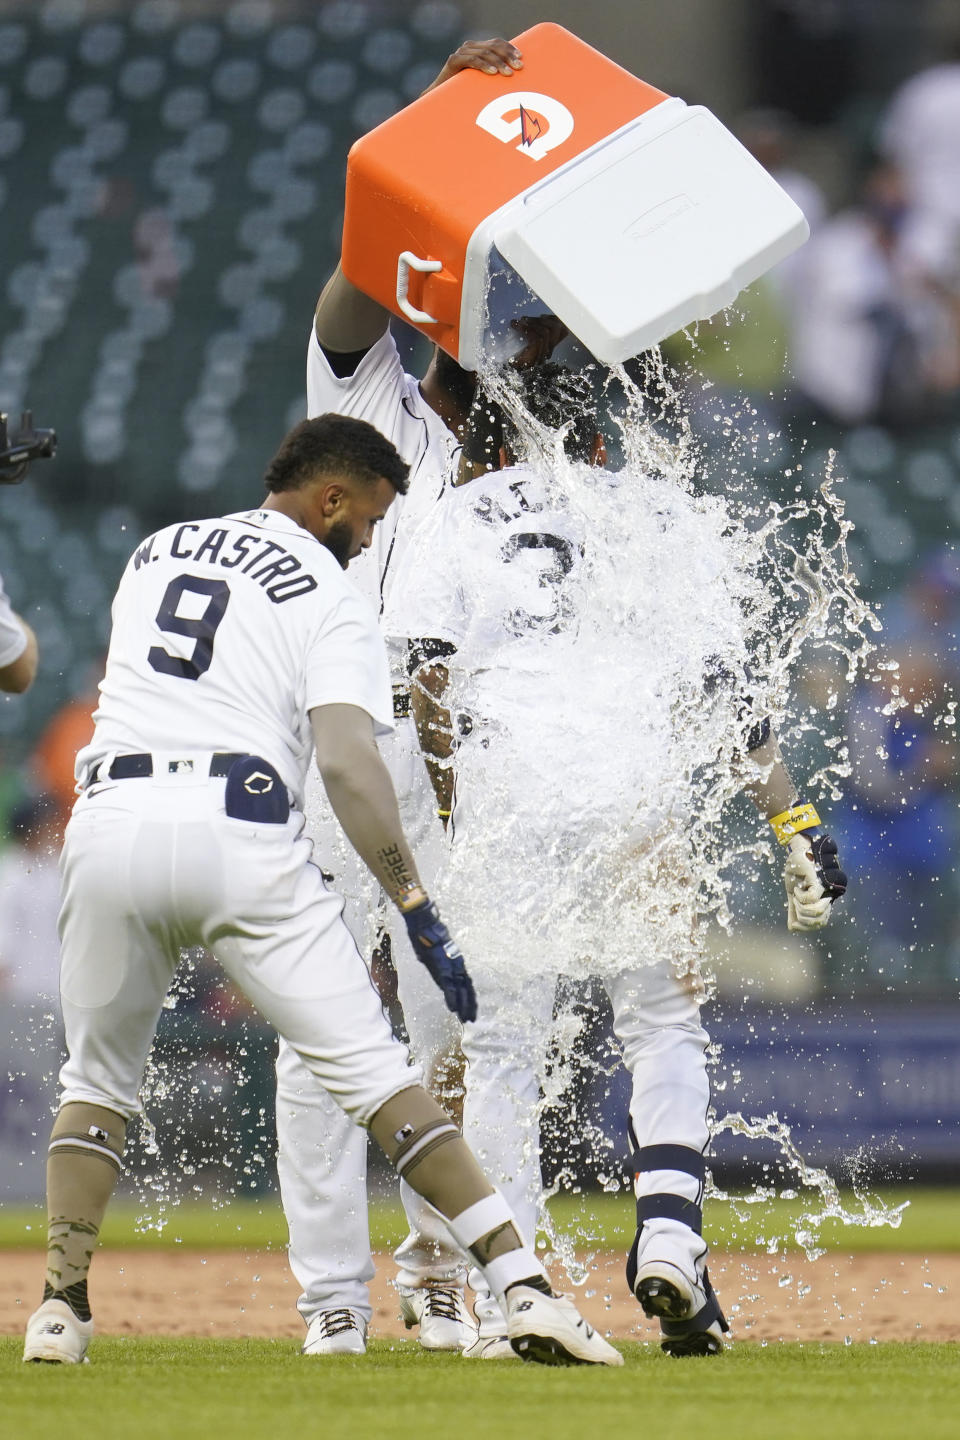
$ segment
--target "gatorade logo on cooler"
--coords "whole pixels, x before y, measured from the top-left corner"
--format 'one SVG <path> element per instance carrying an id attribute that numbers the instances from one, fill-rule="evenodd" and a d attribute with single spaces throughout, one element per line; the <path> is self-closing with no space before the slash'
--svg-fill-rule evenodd
<path id="1" fill-rule="evenodd" d="M 570 111 L 560 102 L 549 96 L 535 92 L 513 92 L 500 96 L 487 104 L 477 116 L 476 124 L 505 144 L 518 139 L 517 150 L 535 160 L 540 160 L 550 151 L 568 139 L 574 128 L 574 119 Z"/>

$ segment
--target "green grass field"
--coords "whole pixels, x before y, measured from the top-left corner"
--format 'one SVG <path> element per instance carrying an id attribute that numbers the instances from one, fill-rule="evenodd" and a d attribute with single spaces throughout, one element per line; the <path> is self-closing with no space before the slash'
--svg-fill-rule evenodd
<path id="1" fill-rule="evenodd" d="M 740 1344 L 716 1359 L 676 1361 L 663 1356 L 655 1344 L 623 1343 L 623 1370 L 548 1369 L 516 1363 L 488 1364 L 421 1352 L 414 1342 L 374 1341 L 363 1359 L 304 1360 L 297 1341 L 99 1338 L 89 1367 L 23 1366 L 21 1338 L 0 1336 L 0 1438 L 7 1440 L 45 1440 L 64 1431 L 105 1440 L 183 1440 L 212 1436 L 260 1440 L 318 1435 L 335 1440 L 440 1437 L 444 1440 L 580 1440 L 664 1433 L 732 1440 L 887 1440 L 917 1431 L 927 1440 L 953 1440 L 960 1432 L 960 1346 L 953 1344 Z M 106 1247 L 195 1248 L 284 1247 L 287 1233 L 279 1207 L 273 1199 L 219 1207 L 196 1203 L 172 1209 L 162 1231 L 122 1203 L 111 1212 L 102 1236 Z M 872 1250 L 930 1253 L 960 1249 L 957 1192 L 949 1190 L 883 1191 L 886 1204 L 912 1201 L 898 1229 L 823 1225 L 820 1244 L 839 1253 Z M 708 1230 L 715 1248 L 768 1249 L 774 1237 L 788 1237 L 803 1206 L 795 1201 L 749 1206 L 742 1202 L 711 1205 Z M 593 1248 L 624 1250 L 633 1232 L 628 1196 L 565 1196 L 552 1204 L 562 1230 L 584 1232 Z M 0 1250 L 43 1245 L 43 1226 L 38 1211 L 0 1209 Z M 374 1247 L 383 1250 L 397 1243 L 403 1232 L 399 1208 L 380 1204 L 371 1216 Z"/>
<path id="2" fill-rule="evenodd" d="M 176 1245 L 188 1248 L 282 1248 L 287 1242 L 286 1226 L 277 1200 L 270 1198 L 259 1201 L 238 1201 L 214 1210 L 209 1203 L 192 1202 L 171 1209 L 161 1230 L 156 1227 L 157 1216 L 145 1216 L 127 1202 L 111 1207 L 101 1236 L 104 1244 L 115 1248 L 138 1245 L 161 1249 Z M 849 1254 L 856 1251 L 930 1253 L 960 1250 L 960 1213 L 957 1190 L 900 1188 L 878 1191 L 878 1198 L 891 1208 L 910 1201 L 899 1225 L 852 1226 L 830 1219 L 817 1231 L 822 1247 Z M 801 1213 L 817 1209 L 815 1198 L 805 1199 L 758 1203 L 709 1201 L 705 1211 L 705 1235 L 714 1249 L 766 1250 L 775 1239 L 795 1249 L 794 1226 Z M 634 1226 L 632 1199 L 626 1195 L 564 1195 L 552 1201 L 551 1208 L 561 1231 L 582 1235 L 585 1247 L 625 1251 L 632 1237 Z M 44 1246 L 44 1220 L 39 1209 L 0 1207 L 0 1249 Z M 371 1237 L 374 1250 L 393 1249 L 405 1232 L 400 1204 L 380 1203 L 371 1210 Z M 845 1208 L 855 1213 L 861 1208 L 852 1196 L 844 1195 Z"/>
<path id="3" fill-rule="evenodd" d="M 672 1361 L 651 1346 L 625 1345 L 623 1370 L 548 1369 L 530 1365 L 474 1362 L 376 1342 L 364 1358 L 308 1361 L 298 1355 L 295 1342 L 100 1340 L 93 1365 L 68 1369 L 21 1364 L 19 1339 L 0 1340 L 0 1431 L 6 1440 L 45 1440 L 63 1432 L 105 1440 L 192 1440 L 213 1435 L 258 1440 L 304 1436 L 334 1437 L 338 1440 L 435 1436 L 459 1440 L 584 1440 L 610 1436 L 708 1435 L 724 1440 L 803 1440 L 824 1435 L 851 1440 L 885 1440 L 918 1431 L 927 1440 L 955 1440 L 960 1399 L 960 1354 L 952 1345 L 744 1346 L 711 1360 Z"/>

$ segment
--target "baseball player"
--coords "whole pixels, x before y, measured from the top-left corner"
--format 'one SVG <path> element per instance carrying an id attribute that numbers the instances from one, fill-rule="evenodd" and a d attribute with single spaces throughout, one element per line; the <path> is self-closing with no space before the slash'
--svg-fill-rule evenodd
<path id="1" fill-rule="evenodd" d="M 38 652 L 36 638 L 31 628 L 11 607 L 0 577 L 0 690 L 9 693 L 24 693 L 31 687 L 36 674 L 38 659 Z"/>
<path id="2" fill-rule="evenodd" d="M 266 470 L 267 497 L 258 510 L 169 527 L 146 539 L 128 562 L 113 606 L 113 629 L 92 742 L 77 757 L 79 796 L 64 843 L 61 994 L 69 1057 L 61 1073 L 62 1095 L 49 1146 L 47 1276 L 43 1302 L 28 1322 L 24 1360 L 82 1363 L 94 1328 L 86 1290 L 91 1256 L 122 1159 L 126 1124 L 139 1110 L 138 1089 L 160 1011 L 183 946 L 208 949 L 354 1121 L 370 1131 L 400 1175 L 446 1218 L 456 1242 L 474 1257 L 509 1315 L 512 1339 L 523 1358 L 553 1363 L 622 1364 L 622 1358 L 551 1287 L 502 1197 L 489 1185 L 454 1125 L 420 1084 L 421 1072 L 391 1031 L 360 954 L 341 918 L 342 898 L 328 888 L 303 834 L 303 785 L 313 749 L 333 809 L 350 840 L 401 914 L 416 954 L 461 1022 L 476 1018 L 475 996 L 463 960 L 421 884 L 375 738 L 393 727 L 388 670 L 374 614 L 343 574 L 407 484 L 408 468 L 389 441 L 362 421 L 326 415 L 295 427 Z"/>
<path id="3" fill-rule="evenodd" d="M 646 1314 L 660 1318 L 663 1349 L 677 1356 L 717 1353 L 727 1324 L 709 1282 L 701 1222 L 709 1094 L 699 995 L 689 977 L 678 978 L 677 960 L 692 959 L 695 916 L 682 903 L 690 782 L 672 743 L 678 696 L 688 684 L 705 709 L 704 674 L 733 675 L 740 663 L 739 617 L 710 565 L 715 543 L 688 496 L 659 482 L 605 476 L 625 528 L 633 521 L 649 550 L 620 557 L 620 564 L 647 566 L 650 586 L 649 643 L 622 644 L 622 665 L 643 654 L 645 661 L 604 689 L 605 629 L 585 569 L 591 537 L 555 486 L 532 469 L 513 466 L 488 474 L 492 448 L 468 431 L 458 475 L 409 544 L 397 582 L 399 634 L 423 636 L 411 644 L 414 707 L 424 747 L 434 756 L 439 809 L 449 811 L 450 855 L 444 884 L 473 943 L 479 1016 L 462 1037 L 467 1062 L 464 1131 L 515 1208 L 525 1234 L 535 1235 L 541 1190 L 537 1109 L 558 973 L 600 972 L 613 1005 L 614 1027 L 633 1081 L 629 1135 L 634 1157 L 638 1228 L 628 1263 L 628 1280 Z M 787 848 L 788 924 L 797 930 L 821 927 L 847 883 L 813 807 L 800 804 L 766 724 L 750 722 L 744 745 L 752 754 L 749 791 Z M 583 393 L 565 393 L 555 374 L 533 372 L 530 402 L 554 426 L 576 415 L 564 444 L 574 459 L 603 463 L 603 444 Z M 680 658 L 663 653 L 656 608 L 659 593 L 673 606 L 696 603 L 695 639 Z M 480 1327 L 476 1353 L 490 1359 L 511 1356 L 506 1318 L 473 1273 Z M 690 583 L 666 575 L 656 552 L 680 526 L 697 550 L 683 557 Z M 740 725 L 745 703 L 734 686 L 720 684 L 711 702 Z M 628 876 L 646 866 L 645 905 L 635 906 Z M 641 932 L 647 963 L 638 966 L 622 951 Z M 498 408 L 479 401 L 474 412 L 499 425 Z M 499 465 L 509 458 L 498 437 L 492 449 Z M 392 603 L 387 602 L 384 633 L 394 633 Z"/>
<path id="4" fill-rule="evenodd" d="M 389 326 L 389 312 L 351 285 L 338 267 L 320 297 L 307 353 L 307 413 L 335 412 L 365 419 L 390 438 L 411 468 L 409 492 L 392 507 L 367 553 L 351 568 L 351 578 L 380 610 L 389 591 L 408 535 L 439 495 L 459 447 L 458 434 L 472 403 L 475 380 L 438 349 L 422 381 L 404 372 Z M 290 1236 L 290 1265 L 303 1291 L 297 1306 L 308 1325 L 303 1354 L 363 1353 L 371 1311 L 367 1284 L 373 1274 L 366 1209 L 355 1200 L 366 1174 L 366 1138 L 329 1099 L 291 1047 L 281 1042 L 277 1066 L 278 1175 Z M 397 1285 L 403 1317 L 425 1349 L 465 1350 L 476 1341 L 476 1327 L 463 1299 L 467 1266 L 437 1216 L 403 1183 L 400 1188 L 411 1230 L 397 1252 Z M 442 848 L 442 831 L 410 712 L 405 644 L 395 640 L 390 647 L 396 732 L 382 747 L 399 798 L 402 818 L 428 880 Z M 394 940 L 399 992 L 414 1052 L 428 1073 L 459 1039 L 457 1028 L 433 996 L 425 994 L 421 968 L 407 963 L 405 942 Z M 520 54 L 505 40 L 465 43 L 450 58 L 434 85 L 467 68 L 508 75 L 522 66 Z M 320 825 L 319 849 L 349 894 L 348 922 L 366 952 L 372 937 L 367 920 L 377 903 L 369 888 L 330 859 L 328 828 Z M 540 363 L 565 331 L 551 316 L 528 320 L 520 365 Z M 321 1127 L 326 1135 L 322 1150 L 314 1139 Z"/>

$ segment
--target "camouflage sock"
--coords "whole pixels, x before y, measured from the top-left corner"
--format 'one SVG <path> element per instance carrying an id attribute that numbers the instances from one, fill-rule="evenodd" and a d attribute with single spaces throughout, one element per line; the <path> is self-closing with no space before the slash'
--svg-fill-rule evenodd
<path id="1" fill-rule="evenodd" d="M 120 1170 L 126 1122 L 112 1110 L 81 1102 L 73 1102 L 62 1107 L 54 1123 L 48 1154 L 47 1177 L 48 1218 L 48 1244 L 45 1298 L 62 1298 L 82 1320 L 90 1318 L 86 1292 L 87 1275 L 107 1205 Z"/>

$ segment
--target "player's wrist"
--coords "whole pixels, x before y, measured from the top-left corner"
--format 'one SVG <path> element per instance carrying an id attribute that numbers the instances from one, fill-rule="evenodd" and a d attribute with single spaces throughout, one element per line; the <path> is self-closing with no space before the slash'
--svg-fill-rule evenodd
<path id="1" fill-rule="evenodd" d="M 412 882 L 402 888 L 395 898 L 395 903 L 402 914 L 407 915 L 429 903 L 429 898 L 425 890 L 419 882 Z"/>
<path id="2" fill-rule="evenodd" d="M 786 810 L 768 818 L 768 822 L 773 830 L 778 842 L 782 846 L 787 846 L 794 837 L 802 833 L 823 826 L 815 807 L 811 804 L 799 801 Z"/>

